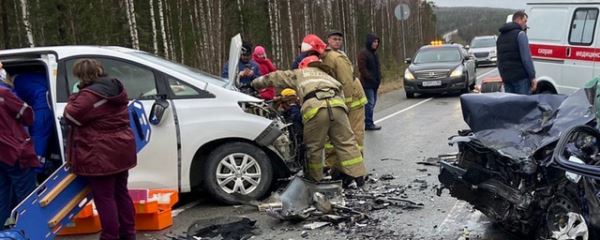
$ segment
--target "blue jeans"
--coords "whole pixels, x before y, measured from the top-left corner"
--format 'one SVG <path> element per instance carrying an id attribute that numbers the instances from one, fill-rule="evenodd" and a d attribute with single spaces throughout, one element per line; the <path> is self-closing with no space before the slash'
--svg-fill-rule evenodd
<path id="1" fill-rule="evenodd" d="M 530 95 L 531 93 L 531 81 L 528 79 L 524 79 L 519 81 L 511 82 L 504 82 L 504 88 L 506 93 L 513 93 L 517 94 Z"/>
<path id="2" fill-rule="evenodd" d="M 375 125 L 373 120 L 373 116 L 374 110 L 377 100 L 377 93 L 378 89 L 376 88 L 365 88 L 364 90 L 366 97 L 368 101 L 366 105 L 365 106 L 365 127 L 371 127 Z"/>
<path id="3" fill-rule="evenodd" d="M 5 221 L 10 215 L 13 208 L 30 194 L 36 187 L 36 175 L 33 170 L 29 168 L 21 169 L 18 165 L 14 166 L 10 166 L 7 164 L 0 162 L 0 230 L 3 229 Z"/>

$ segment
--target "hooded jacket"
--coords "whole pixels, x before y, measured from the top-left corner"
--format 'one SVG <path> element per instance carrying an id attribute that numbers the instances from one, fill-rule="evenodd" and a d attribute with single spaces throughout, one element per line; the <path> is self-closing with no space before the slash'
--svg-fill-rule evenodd
<path id="1" fill-rule="evenodd" d="M 377 55 L 376 50 L 371 47 L 373 42 L 376 40 L 381 40 L 375 34 L 371 33 L 367 35 L 365 47 L 360 53 L 358 57 L 358 66 L 360 74 L 360 78 L 364 89 L 376 89 L 379 87 L 381 80 L 381 74 L 380 63 Z"/>
<path id="2" fill-rule="evenodd" d="M 32 125 L 34 116 L 32 108 L 16 96 L 6 84 L 0 82 L 0 162 L 12 166 L 19 166 L 20 168 L 39 167 L 40 164 L 34 151 L 33 145 L 30 137 L 24 127 Z"/>
<path id="3" fill-rule="evenodd" d="M 71 164 L 73 173 L 86 176 L 99 176 L 115 174 L 133 168 L 137 162 L 135 140 L 129 123 L 128 100 L 127 94 L 121 82 L 116 79 L 104 76 L 92 84 L 82 88 L 80 92 L 71 96 L 65 109 L 65 117 L 71 127 L 68 140 L 68 160 Z"/>
<path id="4" fill-rule="evenodd" d="M 519 35 L 522 31 L 522 27 L 516 23 L 511 22 L 503 25 L 499 30 L 500 34 L 497 40 L 497 55 L 498 69 L 502 79 L 505 82 L 514 82 L 530 78 L 523 63 L 523 61 L 518 41 Z"/>
<path id="5" fill-rule="evenodd" d="M 270 59 L 261 57 L 258 55 L 263 55 L 266 53 L 264 48 L 260 46 L 257 46 L 254 51 L 252 57 L 254 61 L 258 64 L 259 70 L 261 76 L 264 75 L 268 74 L 277 70 L 277 69 L 274 65 Z M 260 97 L 263 99 L 267 100 L 271 100 L 274 98 L 275 94 L 275 89 L 271 87 L 272 88 L 266 88 L 259 91 Z"/>

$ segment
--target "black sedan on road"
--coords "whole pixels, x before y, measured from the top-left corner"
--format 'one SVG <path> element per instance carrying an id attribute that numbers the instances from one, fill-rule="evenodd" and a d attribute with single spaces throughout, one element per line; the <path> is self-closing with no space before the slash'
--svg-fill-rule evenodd
<path id="1" fill-rule="evenodd" d="M 468 54 L 462 45 L 454 44 L 448 44 L 444 45 L 429 45 L 421 47 L 417 52 L 414 59 L 406 58 L 406 63 L 410 64 L 404 74 L 403 80 L 407 98 L 413 98 L 417 92 L 419 94 L 430 93 L 450 93 L 452 92 L 465 93 L 469 92 L 474 86 L 476 82 L 476 70 L 475 61 Z"/>

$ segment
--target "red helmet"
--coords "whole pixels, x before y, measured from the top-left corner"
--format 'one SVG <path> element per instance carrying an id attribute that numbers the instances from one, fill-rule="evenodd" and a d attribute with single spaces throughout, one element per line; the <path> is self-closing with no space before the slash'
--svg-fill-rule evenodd
<path id="1" fill-rule="evenodd" d="M 319 53 L 319 54 L 323 54 L 327 46 L 323 40 L 318 37 L 319 36 L 312 34 L 310 34 L 305 37 L 304 37 L 303 41 L 301 45 L 301 50 L 302 52 L 315 51 Z"/>
<path id="2" fill-rule="evenodd" d="M 309 66 L 311 63 L 316 62 L 321 62 L 321 60 L 316 56 L 313 55 L 306 57 L 300 62 L 299 67 L 301 69 L 303 69 Z"/>

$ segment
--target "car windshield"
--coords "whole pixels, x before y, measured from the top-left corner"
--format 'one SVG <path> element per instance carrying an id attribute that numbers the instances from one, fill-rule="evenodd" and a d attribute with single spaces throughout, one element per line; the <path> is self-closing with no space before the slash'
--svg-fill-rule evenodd
<path id="1" fill-rule="evenodd" d="M 146 52 L 132 52 L 132 54 L 143 59 L 163 66 L 193 77 L 197 79 L 219 86 L 224 87 L 228 82 L 221 78 L 192 67 L 170 61 L 156 56 Z"/>
<path id="2" fill-rule="evenodd" d="M 418 64 L 421 63 L 425 63 L 448 62 L 455 62 L 460 61 L 460 54 L 457 48 L 431 48 L 429 49 L 424 49 L 419 51 L 416 56 L 414 63 Z"/>
<path id="3" fill-rule="evenodd" d="M 481 48 L 494 47 L 496 46 L 496 42 L 494 38 L 475 38 L 477 39 L 473 39 L 471 43 L 471 48 Z"/>

